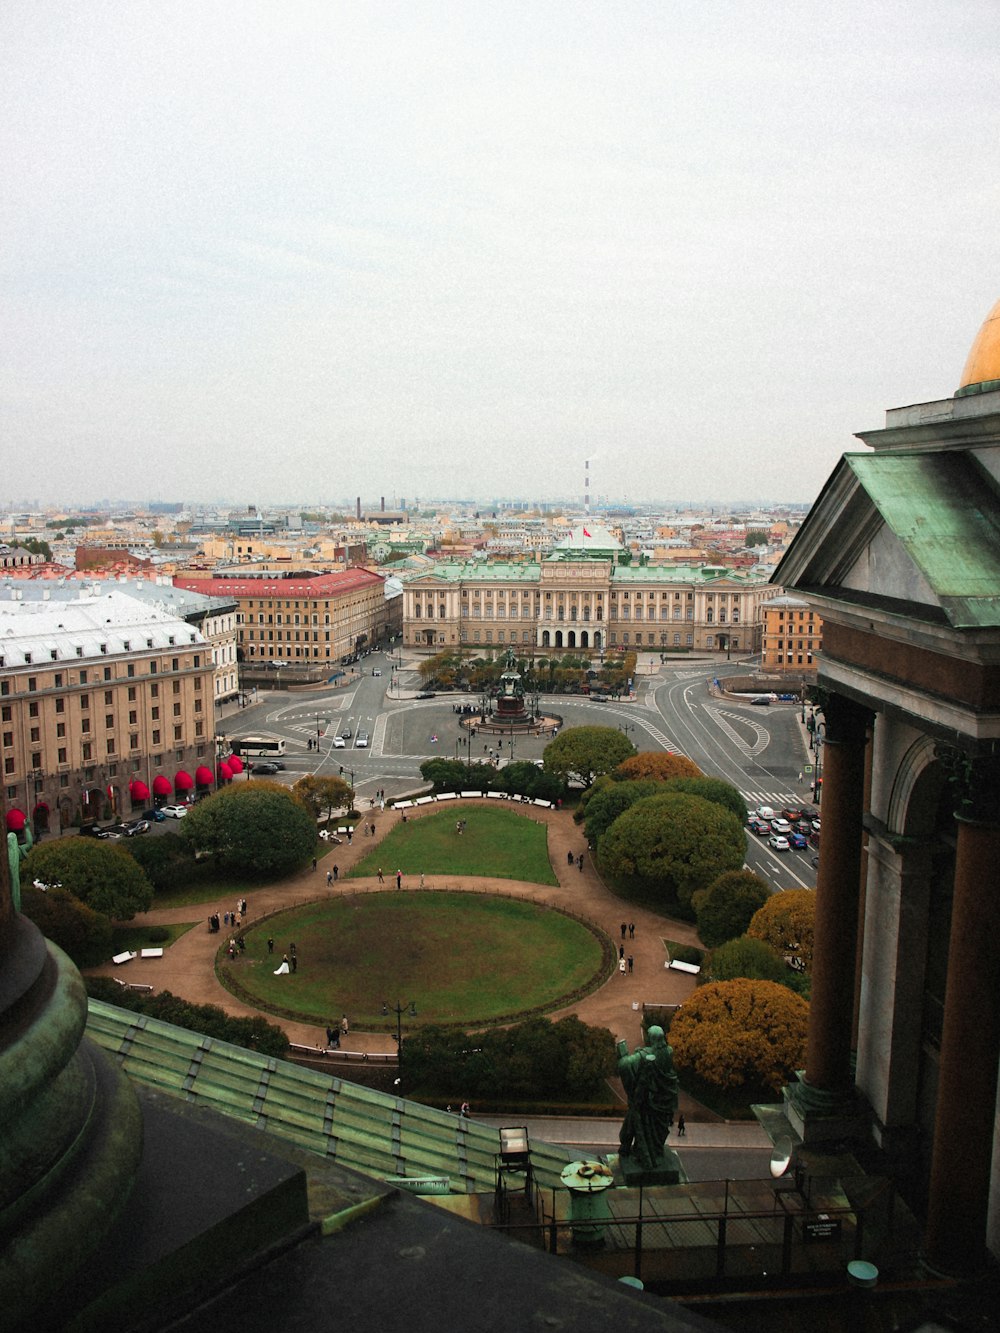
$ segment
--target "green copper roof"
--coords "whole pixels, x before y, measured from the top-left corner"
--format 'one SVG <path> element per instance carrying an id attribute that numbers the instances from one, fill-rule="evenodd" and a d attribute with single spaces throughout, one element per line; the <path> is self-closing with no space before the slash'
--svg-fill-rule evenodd
<path id="1" fill-rule="evenodd" d="M 612 582 L 626 584 L 636 583 L 643 584 L 704 583 L 729 582 L 745 585 L 757 585 L 766 582 L 761 576 L 720 566 L 680 565 L 644 565 L 633 564 L 628 566 L 615 565 L 612 571 Z"/>
<path id="2" fill-rule="evenodd" d="M 938 598 L 951 624 L 958 628 L 1000 627 L 1000 495 L 996 482 L 970 452 L 892 452 L 871 455 L 847 454 L 844 460 Z"/>
<path id="3" fill-rule="evenodd" d="M 538 562 L 478 561 L 445 561 L 441 560 L 416 572 L 408 581 L 431 578 L 444 582 L 456 583 L 466 580 L 504 582 L 538 583 L 540 575 Z"/>

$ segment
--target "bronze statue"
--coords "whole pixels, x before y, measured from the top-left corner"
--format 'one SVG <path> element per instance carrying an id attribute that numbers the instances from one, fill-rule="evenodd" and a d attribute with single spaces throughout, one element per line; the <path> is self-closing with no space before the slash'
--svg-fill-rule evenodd
<path id="1" fill-rule="evenodd" d="M 9 831 L 7 837 L 9 866 L 10 870 L 11 897 L 14 911 L 19 913 L 21 909 L 20 880 L 20 868 L 21 862 L 29 853 L 33 844 L 30 826 L 25 824 L 24 832 L 25 842 L 21 842 L 16 832 Z"/>
<path id="2" fill-rule="evenodd" d="M 672 1049 L 667 1043 L 662 1028 L 654 1024 L 647 1031 L 648 1044 L 628 1055 L 626 1041 L 618 1042 L 618 1070 L 628 1098 L 628 1107 L 620 1134 L 621 1154 L 631 1158 L 644 1170 L 652 1170 L 660 1162 L 678 1103 L 678 1078 L 673 1066 Z"/>

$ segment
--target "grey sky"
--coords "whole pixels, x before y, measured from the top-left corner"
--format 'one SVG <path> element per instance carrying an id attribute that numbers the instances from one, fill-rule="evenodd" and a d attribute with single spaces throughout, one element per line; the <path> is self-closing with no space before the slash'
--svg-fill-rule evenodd
<path id="1" fill-rule="evenodd" d="M 992 0 L 802 3 L 785 0 L 403 2 L 144 3 L 11 0 L 0 9 L 0 195 L 2 504 L 23 496 L 64 503 L 96 496 L 299 501 L 451 494 L 545 498 L 583 490 L 583 460 L 591 458 L 591 492 L 624 499 L 812 499 L 855 431 L 880 426 L 885 408 L 953 393 L 976 329 L 1000 293 L 997 247 L 1000 183 L 1000 8 Z"/>

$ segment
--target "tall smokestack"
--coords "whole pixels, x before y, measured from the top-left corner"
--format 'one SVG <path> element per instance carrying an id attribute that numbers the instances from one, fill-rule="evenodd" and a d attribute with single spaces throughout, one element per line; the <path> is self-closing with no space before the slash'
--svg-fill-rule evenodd
<path id="1" fill-rule="evenodd" d="M 585 460 L 585 478 L 584 501 L 585 516 L 589 517 L 590 511 L 590 491 L 589 468 L 589 460 Z"/>
<path id="2" fill-rule="evenodd" d="M 385 497 L 382 495 L 380 503 L 380 509 L 383 514 L 385 511 Z"/>
<path id="3" fill-rule="evenodd" d="M 361 499 L 359 495 L 356 500 L 356 515 L 359 522 L 361 518 Z"/>

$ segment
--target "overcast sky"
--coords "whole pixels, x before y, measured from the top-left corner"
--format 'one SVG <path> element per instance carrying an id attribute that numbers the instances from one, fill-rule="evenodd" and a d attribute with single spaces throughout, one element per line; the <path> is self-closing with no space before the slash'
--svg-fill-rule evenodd
<path id="1" fill-rule="evenodd" d="M 61 504 L 95 497 L 309 503 L 348 499 L 581 495 L 589 457 L 592 494 L 621 500 L 812 500 L 856 431 L 881 427 L 886 408 L 953 394 L 976 331 L 1000 293 L 1000 7 L 992 0 L 605 0 L 420 0 L 217 3 L 212 0 L 8 0 L 0 9 L 1 506 L 29 498 Z"/>

